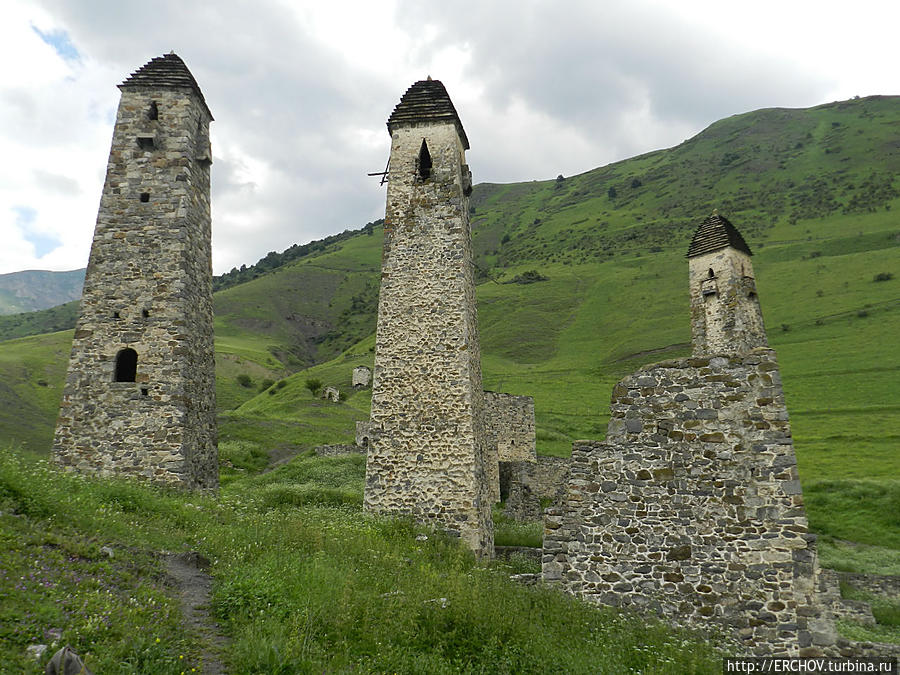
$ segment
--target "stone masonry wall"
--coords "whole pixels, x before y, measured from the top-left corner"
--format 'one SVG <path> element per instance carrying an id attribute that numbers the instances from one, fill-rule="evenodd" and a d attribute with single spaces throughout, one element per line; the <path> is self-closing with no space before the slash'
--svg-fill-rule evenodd
<path id="1" fill-rule="evenodd" d="M 215 416 L 210 234 L 208 108 L 190 88 L 123 88 L 99 211 L 54 442 L 54 457 L 60 465 L 88 473 L 132 475 L 191 488 L 216 488 L 218 481 Z M 135 382 L 114 382 L 116 354 L 127 347 L 138 353 Z M 148 112 L 155 101 L 159 119 L 151 120 Z"/>
<path id="2" fill-rule="evenodd" d="M 506 500 L 505 512 L 507 516 L 519 521 L 537 521 L 543 518 L 544 504 L 559 506 L 565 501 L 569 474 L 570 458 L 538 456 L 536 462 L 501 462 L 501 491 Z"/>
<path id="3" fill-rule="evenodd" d="M 464 149 L 455 123 L 437 123 L 393 128 L 388 190 L 370 423 L 361 427 L 369 441 L 364 508 L 373 512 L 408 514 L 420 521 L 458 536 L 479 555 L 490 556 L 493 551 L 493 533 L 485 470 L 486 445 L 483 424 L 483 398 L 467 193 L 470 176 L 464 161 Z M 417 172 L 419 153 L 424 138 L 433 163 L 429 177 L 423 180 Z"/>
<path id="4" fill-rule="evenodd" d="M 365 454 L 366 450 L 358 445 L 342 444 L 331 444 L 329 445 L 319 445 L 314 448 L 314 452 L 319 456 L 333 457 L 357 454 Z"/>
<path id="5" fill-rule="evenodd" d="M 499 502 L 501 498 L 500 491 L 499 463 L 519 461 L 532 463 L 536 461 L 534 402 L 532 397 L 484 391 L 484 425 L 490 460 L 485 467 L 492 502 Z"/>
<path id="6" fill-rule="evenodd" d="M 816 598 L 816 538 L 808 530 L 775 351 L 762 347 L 739 357 L 716 356 L 669 361 L 649 366 L 622 380 L 613 391 L 607 441 L 579 441 L 574 444 L 566 504 L 547 510 L 542 577 L 589 601 L 651 610 L 680 625 L 721 625 L 734 632 L 748 654 L 808 655 L 826 652 L 834 641 L 833 623 Z"/>

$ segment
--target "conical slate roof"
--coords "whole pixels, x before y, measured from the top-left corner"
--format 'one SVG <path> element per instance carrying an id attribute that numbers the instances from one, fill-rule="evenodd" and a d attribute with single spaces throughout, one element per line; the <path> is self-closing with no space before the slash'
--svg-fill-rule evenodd
<path id="1" fill-rule="evenodd" d="M 700 224 L 693 237 L 686 257 L 690 258 L 700 255 L 731 247 L 750 255 L 752 252 L 740 233 L 727 219 L 714 212 Z"/>
<path id="2" fill-rule="evenodd" d="M 199 86 L 182 59 L 172 51 L 164 56 L 156 57 L 133 73 L 123 82 L 119 85 L 120 89 L 160 87 L 169 88 L 190 88 L 197 94 L 204 106 L 209 111 Z"/>
<path id="3" fill-rule="evenodd" d="M 455 123 L 465 149 L 469 149 L 469 142 L 454 106 L 444 86 L 440 81 L 429 79 L 415 82 L 405 93 L 389 118 L 387 126 L 390 133 L 396 128 L 420 123 L 437 122 Z"/>

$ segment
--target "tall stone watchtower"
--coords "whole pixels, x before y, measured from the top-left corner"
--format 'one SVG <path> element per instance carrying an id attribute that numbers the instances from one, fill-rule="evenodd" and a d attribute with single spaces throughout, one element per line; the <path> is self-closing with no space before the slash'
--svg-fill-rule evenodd
<path id="1" fill-rule="evenodd" d="M 409 87 L 387 122 L 391 145 L 371 414 L 371 421 L 360 428 L 369 445 L 364 506 L 374 512 L 406 514 L 459 537 L 479 555 L 493 555 L 493 536 L 485 469 L 486 444 L 483 417 L 483 399 L 468 202 L 472 179 L 464 157 L 469 143 L 455 109 L 442 83 L 428 78 Z"/>
<path id="2" fill-rule="evenodd" d="M 209 124 L 213 119 L 195 79 L 179 56 L 172 53 L 151 60 L 122 83 L 110 154 L 55 437 L 53 451 L 56 461 L 64 467 L 100 475 L 130 475 L 190 488 L 215 489 L 218 483 L 215 407 L 211 275 L 210 164 Z"/>
<path id="3" fill-rule="evenodd" d="M 701 223 L 694 235 L 688 251 L 690 283 L 692 342 L 694 356 L 745 353 L 754 348 L 767 346 L 767 339 L 750 259 L 751 251 L 740 233 L 727 219 L 714 213 Z"/>

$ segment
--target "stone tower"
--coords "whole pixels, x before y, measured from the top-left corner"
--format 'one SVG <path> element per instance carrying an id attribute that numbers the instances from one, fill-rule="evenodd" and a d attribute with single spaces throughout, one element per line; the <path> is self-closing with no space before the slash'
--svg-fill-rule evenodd
<path id="1" fill-rule="evenodd" d="M 493 531 L 485 475 L 486 445 L 483 417 L 483 397 L 468 205 L 472 179 L 464 157 L 469 142 L 443 83 L 429 79 L 410 86 L 388 120 L 391 145 L 373 387 L 370 422 L 360 426 L 369 447 L 366 476 L 365 508 L 374 512 L 404 514 L 460 537 L 478 555 L 493 555 Z"/>
<path id="2" fill-rule="evenodd" d="M 767 346 L 766 334 L 754 280 L 750 248 L 735 227 L 725 218 L 714 213 L 701 223 L 694 235 L 688 251 L 690 283 L 692 340 L 694 356 L 701 356 L 721 353 L 740 354 L 757 347 Z"/>
<path id="3" fill-rule="evenodd" d="M 54 442 L 53 456 L 64 467 L 98 475 L 129 475 L 189 488 L 216 489 L 218 480 L 215 410 L 211 272 L 210 166 L 209 124 L 213 119 L 195 79 L 179 56 L 172 53 L 152 60 L 119 85 L 121 92 L 107 169 Z"/>

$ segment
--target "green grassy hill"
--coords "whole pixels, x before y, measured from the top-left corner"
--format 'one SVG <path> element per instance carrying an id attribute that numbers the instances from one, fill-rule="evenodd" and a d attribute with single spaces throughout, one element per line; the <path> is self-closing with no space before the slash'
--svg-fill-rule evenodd
<path id="1" fill-rule="evenodd" d="M 654 152 L 575 176 L 525 183 L 477 186 L 470 204 L 479 277 L 478 297 L 485 388 L 535 397 L 539 453 L 567 455 L 574 439 L 604 436 L 611 388 L 617 379 L 645 363 L 689 353 L 689 337 L 686 247 L 694 228 L 715 207 L 728 216 L 750 242 L 770 342 L 778 351 L 803 481 L 822 487 L 808 501 L 824 504 L 844 487 L 825 488 L 823 481 L 895 481 L 900 474 L 900 384 L 900 351 L 895 347 L 900 328 L 900 225 L 896 214 L 900 211 L 900 97 L 872 97 L 799 110 L 762 110 L 725 119 L 675 148 Z M 352 367 L 372 362 L 382 228 L 368 226 L 361 232 L 339 237 L 248 281 L 215 293 L 218 397 L 225 448 L 263 461 L 323 442 L 350 441 L 354 422 L 368 415 L 368 392 L 352 393 L 345 403 L 329 404 L 313 399 L 303 384 L 313 376 L 348 391 Z M 0 439 L 45 452 L 52 432 L 70 332 L 0 342 Z M 811 507 L 812 524 L 835 538 L 878 544 L 880 535 L 819 520 Z M 541 281 L 521 284 L 532 270 Z"/>

